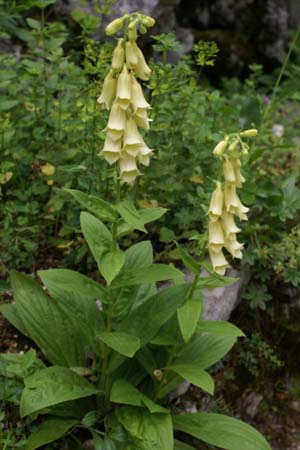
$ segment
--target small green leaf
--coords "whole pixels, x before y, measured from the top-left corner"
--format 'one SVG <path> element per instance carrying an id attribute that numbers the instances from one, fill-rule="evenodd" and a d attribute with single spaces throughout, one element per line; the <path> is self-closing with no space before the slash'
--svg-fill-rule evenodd
<path id="1" fill-rule="evenodd" d="M 126 254 L 121 250 L 117 248 L 117 249 L 108 252 L 104 254 L 99 262 L 99 268 L 101 273 L 106 281 L 108 285 L 113 281 L 120 271 L 125 262 L 125 258 Z"/>
<path id="2" fill-rule="evenodd" d="M 178 319 L 181 333 L 185 342 L 187 343 L 196 330 L 197 324 L 200 318 L 201 313 L 202 309 L 202 303 L 203 301 L 201 293 L 198 293 L 199 298 L 196 299 L 192 298 L 188 298 L 185 302 L 177 311 Z"/>
<path id="3" fill-rule="evenodd" d="M 117 214 L 113 207 L 107 202 L 98 197 L 91 195 L 86 194 L 78 190 L 72 189 L 68 189 L 64 188 L 65 191 L 71 194 L 76 201 L 82 206 L 87 209 L 94 214 L 100 219 L 102 220 L 114 222 L 117 218 Z"/>
<path id="4" fill-rule="evenodd" d="M 146 230 L 138 212 L 136 210 L 132 204 L 127 201 L 124 201 L 115 206 L 115 208 L 119 213 L 122 218 L 128 225 L 134 229 L 136 229 L 141 231 L 146 232 Z"/>
<path id="5" fill-rule="evenodd" d="M 97 389 L 85 379 L 66 367 L 53 366 L 38 371 L 24 380 L 25 384 L 25 387 L 22 393 L 20 408 L 20 415 L 23 417 L 38 411 L 44 408 L 64 402 L 90 396 L 97 393 Z"/>
<path id="6" fill-rule="evenodd" d="M 137 337 L 130 334 L 124 332 L 120 332 L 116 331 L 117 332 L 102 332 L 98 335 L 99 339 L 103 342 L 109 347 L 121 354 L 129 357 L 133 357 L 136 352 L 140 347 L 140 339 Z"/>
<path id="7" fill-rule="evenodd" d="M 179 441 L 175 439 L 174 442 L 174 450 L 195 450 L 194 447 L 192 447 L 189 445 L 183 442 Z"/>
<path id="8" fill-rule="evenodd" d="M 176 242 L 175 243 L 180 257 L 182 261 L 186 268 L 190 270 L 195 274 L 199 274 L 199 273 L 201 269 L 201 264 L 199 263 L 191 256 L 189 254 L 185 249 Z"/>
<path id="9" fill-rule="evenodd" d="M 146 224 L 148 223 L 156 220 L 163 216 L 168 210 L 169 209 L 158 207 L 156 208 L 145 208 L 138 211 L 140 217 L 143 223 Z"/>
<path id="10" fill-rule="evenodd" d="M 210 289 L 224 287 L 229 286 L 233 284 L 239 280 L 237 278 L 227 277 L 223 277 L 219 278 L 215 277 L 200 277 L 197 283 L 197 288 L 205 289 L 204 288 Z"/>
<path id="11" fill-rule="evenodd" d="M 0 104 L 0 112 L 4 112 L 8 111 L 20 103 L 19 102 L 18 100 L 5 100 L 1 99 Z"/>
<path id="12" fill-rule="evenodd" d="M 186 414 L 178 415 L 173 418 L 174 428 L 188 434 L 209 444 L 214 445 L 227 450 L 271 450 L 271 448 L 263 436 L 252 427 L 240 420 L 219 414 L 207 413 L 197 413 L 193 414 Z"/>
<path id="13" fill-rule="evenodd" d="M 234 336 L 238 337 L 245 336 L 244 334 L 239 328 L 232 324 L 228 322 L 224 321 L 218 321 L 202 320 L 198 323 L 196 331 L 198 333 L 210 333 L 215 335 L 228 336 Z"/>
<path id="14" fill-rule="evenodd" d="M 29 26 L 33 29 L 39 30 L 40 28 L 41 30 L 41 23 L 38 21 L 34 19 L 30 18 L 26 18 L 26 21 Z"/>
<path id="15" fill-rule="evenodd" d="M 37 430 L 32 433 L 28 438 L 27 443 L 26 450 L 34 450 L 39 448 L 62 437 L 68 431 L 72 428 L 78 423 L 76 420 L 66 419 L 56 419 L 46 419 L 38 426 Z"/>
<path id="16" fill-rule="evenodd" d="M 194 365 L 172 365 L 167 368 L 180 375 L 183 378 L 191 383 L 196 386 L 202 389 L 212 395 L 213 395 L 214 391 L 214 382 L 212 378 L 206 371 L 201 368 Z"/>
<path id="17" fill-rule="evenodd" d="M 155 403 L 149 398 L 132 385 L 126 381 L 122 379 L 118 379 L 113 383 L 110 396 L 110 400 L 111 402 L 124 404 L 142 407 L 146 406 L 147 409 L 152 413 L 169 413 L 168 409 L 165 408 Z"/>

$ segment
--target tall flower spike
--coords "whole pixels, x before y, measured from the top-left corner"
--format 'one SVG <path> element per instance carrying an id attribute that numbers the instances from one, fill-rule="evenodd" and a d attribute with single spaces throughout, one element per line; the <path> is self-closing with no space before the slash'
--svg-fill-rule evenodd
<path id="1" fill-rule="evenodd" d="M 153 152 L 145 143 L 138 128 L 148 131 L 150 127 L 147 111 L 152 108 L 145 98 L 142 88 L 135 76 L 148 81 L 151 71 L 145 60 L 142 52 L 136 44 L 138 28 L 142 33 L 149 27 L 154 25 L 154 19 L 139 13 L 132 13 L 115 20 L 107 26 L 106 31 L 108 35 L 113 35 L 124 27 L 124 37 L 119 39 L 112 55 L 111 69 L 103 84 L 103 90 L 97 101 L 111 111 L 105 131 L 106 135 L 103 149 L 100 153 L 110 165 L 118 162 L 120 179 L 127 183 L 132 184 L 140 173 L 136 163 L 148 166 Z"/>

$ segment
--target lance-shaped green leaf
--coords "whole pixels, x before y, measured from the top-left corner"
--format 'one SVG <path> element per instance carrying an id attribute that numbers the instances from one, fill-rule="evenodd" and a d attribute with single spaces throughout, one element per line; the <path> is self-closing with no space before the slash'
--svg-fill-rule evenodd
<path id="1" fill-rule="evenodd" d="M 198 324 L 196 330 L 197 333 L 208 333 L 216 335 L 225 336 L 233 336 L 240 337 L 245 336 L 243 332 L 236 326 L 226 321 L 219 321 L 201 320 Z"/>
<path id="2" fill-rule="evenodd" d="M 186 433 L 209 444 L 228 450 L 271 450 L 271 448 L 263 436 L 252 427 L 240 420 L 219 414 L 207 413 L 197 413 L 193 414 L 186 414 L 178 415 L 173 418 L 173 423 L 175 429 Z"/>
<path id="3" fill-rule="evenodd" d="M 121 379 L 117 379 L 113 384 L 111 390 L 110 398 L 111 402 L 130 405 L 136 406 L 145 407 L 152 413 L 169 413 L 168 409 L 165 408 L 155 403 L 148 397 L 142 393 L 136 388 L 125 380 Z"/>
<path id="4" fill-rule="evenodd" d="M 159 208 L 147 208 L 139 210 L 138 211 L 139 216 L 143 224 L 144 225 L 158 219 L 162 216 L 168 211 L 167 209 L 158 207 Z M 133 231 L 133 227 L 124 222 L 119 226 L 118 227 L 118 237 L 120 237 L 130 233 Z"/>
<path id="5" fill-rule="evenodd" d="M 181 333 L 185 342 L 188 342 L 194 333 L 196 329 L 198 321 L 199 321 L 202 309 L 202 303 L 203 301 L 201 292 L 197 293 L 197 298 L 188 298 L 181 307 L 177 310 L 178 320 L 180 328 Z"/>
<path id="6" fill-rule="evenodd" d="M 124 201 L 115 206 L 115 207 L 126 224 L 128 224 L 132 229 L 136 229 L 141 231 L 146 232 L 143 221 L 141 219 L 139 214 L 135 208 L 131 203 L 127 201 Z"/>
<path id="7" fill-rule="evenodd" d="M 97 389 L 85 379 L 68 368 L 57 366 L 53 366 L 38 371 L 24 379 L 25 385 L 21 398 L 20 409 L 21 418 L 47 407 L 69 401 L 90 396 L 97 393 Z"/>
<path id="8" fill-rule="evenodd" d="M 8 304 L 1 304 L 0 307 L 0 311 L 7 320 L 16 328 L 23 334 L 28 337 L 28 333 L 22 320 L 18 313 L 16 304 L 10 304 L 6 303 Z"/>
<path id="9" fill-rule="evenodd" d="M 150 283 L 167 280 L 173 280 L 182 276 L 182 272 L 175 268 L 171 266 L 162 264 L 154 264 L 152 265 L 140 268 L 140 269 L 124 271 L 121 272 L 118 277 L 116 277 L 112 284 L 113 287 L 119 287 L 136 285 L 141 284 L 139 285 Z"/>
<path id="10" fill-rule="evenodd" d="M 89 345 L 87 340 L 83 339 L 79 329 L 79 324 L 69 319 L 69 314 L 64 311 L 57 300 L 48 296 L 41 287 L 32 278 L 20 273 L 13 271 L 11 274 L 11 281 L 18 314 L 22 321 L 29 337 L 36 342 L 36 343 L 50 361 L 55 364 L 67 366 L 84 366 L 86 362 L 86 355 Z"/>
<path id="11" fill-rule="evenodd" d="M 107 283 L 109 285 L 119 273 L 125 261 L 125 252 L 117 248 L 104 254 L 99 262 L 99 269 Z"/>
<path id="12" fill-rule="evenodd" d="M 174 445 L 172 421 L 170 414 L 157 413 L 153 414 L 146 410 L 135 407 L 124 407 L 116 409 L 116 415 L 119 421 L 130 436 L 130 445 L 127 449 L 132 448 L 136 449 L 143 448 L 143 450 L 174 450 Z"/>
<path id="13" fill-rule="evenodd" d="M 195 448 L 181 441 L 179 441 L 175 439 L 174 442 L 174 450 L 195 450 Z"/>
<path id="14" fill-rule="evenodd" d="M 68 189 L 64 188 L 65 191 L 71 194 L 76 201 L 82 206 L 87 209 L 94 214 L 101 220 L 114 222 L 117 219 L 118 215 L 112 206 L 107 202 L 98 197 L 91 195 L 86 194 L 78 190 L 72 189 Z"/>
<path id="15" fill-rule="evenodd" d="M 43 421 L 33 433 L 32 432 L 27 441 L 27 445 L 26 450 L 34 450 L 39 448 L 62 437 L 72 428 L 79 422 L 75 421 L 77 420 L 61 418 L 63 419 L 54 418 L 50 418 Z"/>
<path id="16" fill-rule="evenodd" d="M 105 225 L 101 221 L 90 214 L 83 211 L 80 216 L 81 227 L 83 234 L 94 257 L 99 267 L 102 258 L 104 254 L 110 251 L 112 246 L 112 237 L 111 233 Z"/>
<path id="17" fill-rule="evenodd" d="M 214 391 L 214 382 L 212 378 L 206 371 L 199 367 L 192 365 L 172 365 L 167 368 L 176 373 L 183 378 L 194 385 L 202 389 L 212 395 L 213 395 Z"/>
<path id="18" fill-rule="evenodd" d="M 199 274 L 199 273 L 201 269 L 201 264 L 194 259 L 185 249 L 176 242 L 175 242 L 179 255 L 182 261 L 186 268 L 190 270 L 195 274 Z"/>
<path id="19" fill-rule="evenodd" d="M 134 335 L 122 332 L 115 331 L 111 332 L 104 331 L 98 334 L 98 338 L 110 348 L 121 354 L 129 357 L 133 357 L 136 352 L 140 347 L 140 339 Z"/>

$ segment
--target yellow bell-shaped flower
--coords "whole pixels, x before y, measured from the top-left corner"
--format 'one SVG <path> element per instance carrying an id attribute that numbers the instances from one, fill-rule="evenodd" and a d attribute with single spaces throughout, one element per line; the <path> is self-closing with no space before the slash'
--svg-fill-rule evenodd
<path id="1" fill-rule="evenodd" d="M 126 65 L 124 65 L 123 69 L 120 75 L 119 76 L 117 84 L 117 92 L 116 97 L 119 104 L 123 109 L 127 109 L 130 104 L 131 100 L 132 86 L 132 78 L 129 73 Z"/>
<path id="2" fill-rule="evenodd" d="M 113 52 L 111 66 L 114 71 L 120 71 L 123 67 L 125 60 L 125 53 L 124 44 L 124 40 L 123 38 L 118 40 L 118 43 Z"/>
<path id="3" fill-rule="evenodd" d="M 236 179 L 235 178 L 235 172 L 232 164 L 230 160 L 226 154 L 225 159 L 223 165 L 223 173 L 225 180 L 229 183 L 235 183 Z"/>
<path id="4" fill-rule="evenodd" d="M 237 233 L 241 231 L 237 226 L 235 223 L 233 215 L 229 212 L 223 211 L 221 218 L 223 230 L 224 230 L 225 237 L 228 241 L 229 240 L 235 239 Z"/>
<path id="5" fill-rule="evenodd" d="M 138 126 L 142 128 L 147 131 L 150 129 L 150 125 L 151 119 L 148 118 L 146 109 L 145 109 L 140 108 L 136 110 L 134 116 L 133 114 L 133 118 Z"/>
<path id="6" fill-rule="evenodd" d="M 133 156 L 129 155 L 125 152 L 122 152 L 122 155 L 119 161 L 120 163 L 120 175 L 121 179 L 127 183 L 132 184 L 140 173 L 137 167 L 135 158 Z"/>
<path id="7" fill-rule="evenodd" d="M 136 46 L 135 42 L 127 41 L 126 44 L 126 63 L 128 67 L 128 68 L 133 69 L 137 66 L 138 62 L 137 44 Z"/>
<path id="8" fill-rule="evenodd" d="M 100 153 L 105 158 L 107 162 L 111 165 L 117 161 L 120 157 L 121 149 L 122 144 L 121 139 L 115 140 L 111 138 L 109 134 L 107 134 L 106 137 L 103 149 Z"/>
<path id="9" fill-rule="evenodd" d="M 219 252 L 222 248 L 225 242 L 224 234 L 220 220 L 216 221 L 210 221 L 209 224 L 208 230 L 209 232 L 208 245 L 210 249 L 216 252 Z"/>
<path id="10" fill-rule="evenodd" d="M 245 206 L 241 203 L 240 199 L 238 199 L 238 204 L 235 210 L 235 214 L 239 217 L 240 220 L 248 220 L 247 214 L 249 210 L 249 208 Z"/>
<path id="11" fill-rule="evenodd" d="M 137 109 L 150 109 L 151 107 L 149 103 L 145 100 L 141 85 L 138 82 L 134 76 L 132 74 L 132 90 L 131 103 L 133 106 L 133 110 L 135 113 Z"/>
<path id="12" fill-rule="evenodd" d="M 209 248 L 209 253 L 211 262 L 214 270 L 218 274 L 223 276 L 225 273 L 226 268 L 230 267 L 230 266 L 224 255 L 222 251 L 216 252 L 210 249 Z"/>
<path id="13" fill-rule="evenodd" d="M 236 188 L 234 184 L 226 182 L 225 184 L 224 182 L 224 201 L 225 207 L 227 212 L 234 213 L 235 213 L 236 209 L 239 205 L 240 201 L 236 193 Z"/>
<path id="14" fill-rule="evenodd" d="M 144 56 L 142 52 L 135 43 L 132 44 L 136 46 L 136 49 L 138 57 L 138 63 L 135 67 L 134 70 L 137 77 L 143 80 L 148 80 L 151 73 L 151 70 L 147 64 L 144 58 Z"/>
<path id="15" fill-rule="evenodd" d="M 239 159 L 235 158 L 236 159 L 232 160 L 233 170 L 234 168 L 235 178 L 236 182 L 235 183 L 237 188 L 242 188 L 243 183 L 246 181 L 244 177 L 242 175 L 240 169 L 241 165 L 241 161 Z"/>
<path id="16" fill-rule="evenodd" d="M 124 135 L 124 147 L 123 149 L 130 155 L 135 156 L 139 153 L 142 142 L 142 138 L 138 130 L 136 123 L 133 119 L 129 118 L 126 122 L 126 125 Z"/>
<path id="17" fill-rule="evenodd" d="M 100 96 L 98 97 L 97 102 L 105 105 L 106 109 L 110 110 L 109 109 L 115 97 L 116 93 L 117 82 L 116 78 L 113 77 L 113 74 L 111 70 L 108 75 L 106 77 L 104 81 L 102 91 Z"/>
<path id="18" fill-rule="evenodd" d="M 153 150 L 148 147 L 145 143 L 143 139 L 142 140 L 142 145 L 138 154 L 138 160 L 141 164 L 145 166 L 149 166 L 150 162 L 150 157 L 153 153 Z"/>
<path id="19" fill-rule="evenodd" d="M 213 155 L 216 157 L 221 157 L 226 149 L 228 143 L 227 140 L 221 140 L 216 146 L 213 151 Z"/>
<path id="20" fill-rule="evenodd" d="M 223 204 L 223 195 L 222 186 L 221 182 L 217 181 L 216 184 L 216 188 L 213 192 L 211 198 L 208 213 L 209 216 L 211 221 L 217 221 L 221 215 L 222 214 Z"/>
<path id="21" fill-rule="evenodd" d="M 113 140 L 118 140 L 123 135 L 126 123 L 126 114 L 125 112 L 120 106 L 117 102 L 114 102 L 112 106 L 108 121 L 107 128 L 106 129 L 110 136 Z"/>
<path id="22" fill-rule="evenodd" d="M 234 240 L 227 240 L 225 243 L 225 247 L 228 252 L 235 258 L 242 259 L 242 254 L 243 244 L 238 242 L 235 238 Z"/>

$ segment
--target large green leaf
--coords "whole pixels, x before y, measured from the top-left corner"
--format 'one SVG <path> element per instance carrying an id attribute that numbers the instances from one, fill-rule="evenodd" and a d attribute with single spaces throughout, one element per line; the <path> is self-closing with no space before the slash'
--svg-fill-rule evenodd
<path id="1" fill-rule="evenodd" d="M 182 276 L 182 272 L 175 268 L 171 266 L 162 264 L 154 264 L 145 267 L 120 273 L 118 277 L 114 281 L 112 284 L 113 287 L 119 287 L 135 285 L 150 283 L 178 278 Z"/>
<path id="2" fill-rule="evenodd" d="M 133 357 L 136 352 L 140 347 L 140 339 L 137 337 L 127 333 L 115 331 L 116 332 L 110 332 L 104 331 L 98 334 L 99 339 L 103 342 L 109 347 L 121 354 L 129 357 Z"/>
<path id="3" fill-rule="evenodd" d="M 91 195 L 86 194 L 78 190 L 72 189 L 68 189 L 64 188 L 65 191 L 71 194 L 76 201 L 82 206 L 87 209 L 94 214 L 100 219 L 102 220 L 114 222 L 118 216 L 116 212 L 112 206 L 107 202 L 98 197 Z"/>
<path id="4" fill-rule="evenodd" d="M 18 316 L 22 318 L 22 322 L 30 338 L 35 341 L 48 359 L 55 364 L 67 366 L 84 366 L 86 362 L 86 356 L 88 348 L 88 344 L 87 340 L 83 340 L 77 324 L 70 320 L 70 316 L 61 307 L 56 299 L 48 297 L 44 291 L 32 278 L 20 273 L 13 271 L 11 275 L 12 286 L 17 309 Z"/>
<path id="5" fill-rule="evenodd" d="M 76 420 L 70 419 L 55 419 L 49 418 L 42 422 L 34 432 L 28 437 L 27 443 L 26 450 L 34 450 L 39 448 L 46 444 L 54 441 L 62 437 L 68 431 L 78 423 Z"/>
<path id="6" fill-rule="evenodd" d="M 104 254 L 99 262 L 100 271 L 108 284 L 109 285 L 118 274 L 120 271 L 125 261 L 125 252 L 124 252 L 118 248 L 116 248 Z"/>
<path id="7" fill-rule="evenodd" d="M 174 417 L 173 421 L 175 429 L 184 432 L 193 436 L 212 445 L 218 446 L 222 449 L 231 450 L 271 450 L 271 448 L 263 436 L 252 427 L 239 420 L 221 414 L 203 413 L 197 413 L 195 414 L 188 414 L 178 415 Z"/>
<path id="8" fill-rule="evenodd" d="M 60 306 L 68 316 L 70 321 L 74 323 L 79 329 L 80 336 L 86 337 L 95 351 L 98 346 L 95 339 L 96 334 L 102 329 L 104 329 L 104 323 L 102 315 L 97 306 L 96 302 L 107 303 L 107 296 L 106 291 L 100 284 L 89 278 L 77 272 L 66 269 L 50 269 L 37 272 L 53 298 L 57 300 Z"/>
<path id="9" fill-rule="evenodd" d="M 151 413 L 169 413 L 168 409 L 165 408 L 155 403 L 148 397 L 142 393 L 136 388 L 125 380 L 121 379 L 117 379 L 112 386 L 110 397 L 111 402 L 124 404 L 142 407 L 146 407 Z"/>
<path id="10" fill-rule="evenodd" d="M 14 304 L 1 304 L 0 307 L 0 311 L 7 320 L 16 328 L 23 334 L 28 337 L 28 333 L 22 320 L 19 315 L 17 310 L 17 306 Z"/>
<path id="11" fill-rule="evenodd" d="M 180 257 L 183 263 L 188 270 L 190 270 L 195 274 L 199 274 L 199 273 L 201 269 L 201 264 L 194 259 L 185 249 L 176 242 L 176 246 Z"/>
<path id="12" fill-rule="evenodd" d="M 84 378 L 67 368 L 58 366 L 53 366 L 38 371 L 24 380 L 25 384 L 21 399 L 20 410 L 21 417 L 31 414 L 44 408 L 64 402 L 90 396 L 97 393 L 97 389 Z"/>
<path id="13" fill-rule="evenodd" d="M 214 391 L 214 382 L 212 378 L 206 371 L 199 367 L 192 365 L 172 365 L 167 368 L 180 375 L 183 378 L 191 383 L 196 386 L 202 389 L 212 395 L 213 395 Z"/>
<path id="14" fill-rule="evenodd" d="M 111 233 L 105 225 L 101 221 L 90 214 L 83 211 L 80 216 L 81 228 L 85 238 L 92 253 L 99 267 L 102 258 L 104 254 L 110 251 L 112 246 L 112 237 Z"/>
<path id="15" fill-rule="evenodd" d="M 181 333 L 185 342 L 188 342 L 194 333 L 201 315 L 203 299 L 202 298 L 202 293 L 199 293 L 197 298 L 188 298 L 181 307 L 177 309 L 178 320 L 180 328 Z"/>
<path id="16" fill-rule="evenodd" d="M 146 240 L 133 245 L 126 250 L 126 257 L 125 262 L 123 267 L 123 271 L 132 271 L 138 269 L 142 267 L 147 267 L 153 263 L 153 251 L 151 243 L 149 240 Z"/>
<path id="17" fill-rule="evenodd" d="M 124 407 L 116 410 L 116 416 L 131 438 L 129 443 L 128 450 L 130 448 L 148 450 L 173 450 L 174 446 L 172 421 L 170 414 L 163 414 L 159 413 L 153 414 L 146 410 L 141 410 L 140 408 L 128 407 Z"/>
<path id="18" fill-rule="evenodd" d="M 234 336 L 238 337 L 245 336 L 244 334 L 239 328 L 232 324 L 226 321 L 219 321 L 201 320 L 198 324 L 196 330 L 197 333 L 203 333 L 203 332 L 217 335 L 226 336 Z"/>
<path id="19" fill-rule="evenodd" d="M 174 363 L 174 365 L 193 365 L 205 369 L 211 366 L 220 360 L 223 356 L 227 354 L 234 344 L 236 340 L 236 337 L 228 336 L 200 335 L 195 335 L 187 345 L 182 349 Z"/>
<path id="20" fill-rule="evenodd" d="M 124 201 L 115 206 L 116 211 L 117 210 L 124 221 L 126 223 L 133 229 L 136 229 L 141 231 L 146 232 L 143 221 L 141 219 L 139 214 L 135 208 L 131 203 L 127 201 Z"/>

